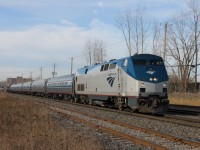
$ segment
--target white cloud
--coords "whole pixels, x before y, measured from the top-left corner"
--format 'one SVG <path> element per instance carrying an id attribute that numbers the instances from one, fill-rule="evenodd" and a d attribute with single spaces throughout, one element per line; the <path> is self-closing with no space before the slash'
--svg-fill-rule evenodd
<path id="1" fill-rule="evenodd" d="M 79 0 L 75 1 L 69 0 L 58 0 L 60 1 L 50 0 L 0 0 L 0 5 L 3 9 L 1 15 L 5 16 L 0 21 L 3 22 L 0 27 L 8 29 L 10 27 L 13 31 L 4 31 L 0 30 L 0 77 L 1 80 L 2 76 L 2 72 L 12 72 L 12 70 L 22 70 L 18 72 L 30 71 L 41 66 L 48 66 L 49 64 L 52 70 L 52 63 L 63 61 L 63 65 L 62 70 L 70 70 L 69 57 L 74 56 L 81 56 L 74 60 L 76 67 L 80 67 L 84 65 L 84 58 L 82 57 L 82 51 L 86 40 L 88 39 L 97 38 L 104 41 L 107 45 L 108 59 L 113 58 L 119 58 L 128 55 L 128 52 L 121 36 L 120 30 L 119 32 L 114 25 L 104 23 L 103 21 L 96 18 L 90 22 L 91 18 L 98 17 L 114 24 L 114 18 L 120 10 L 122 11 L 128 9 L 134 12 L 135 8 L 139 5 L 143 6 L 144 5 L 149 16 L 159 17 L 164 20 L 163 15 L 166 18 L 171 16 L 171 13 L 178 9 L 183 8 L 183 4 L 182 0 L 123 0 Z M 22 30 L 17 30 L 16 27 L 20 28 Z M 22 28 L 26 25 L 26 29 Z M 61 67 L 58 63 L 58 68 Z M 68 20 L 74 20 L 72 22 Z M 55 25 L 59 22 L 59 25 Z"/>
<path id="2" fill-rule="evenodd" d="M 61 19 L 61 23 L 67 26 L 76 26 L 78 25 L 65 19 Z"/>
<path id="3" fill-rule="evenodd" d="M 96 9 L 94 9 L 93 12 L 94 14 L 98 14 L 98 10 Z"/>
<path id="4" fill-rule="evenodd" d="M 104 6 L 104 5 L 102 1 L 98 1 L 97 4 L 98 7 L 103 8 Z"/>
<path id="5" fill-rule="evenodd" d="M 71 26 L 55 25 L 42 25 L 34 26 L 30 28 L 25 30 L 13 31 L 0 31 L 0 55 L 2 59 L 0 61 L 0 69 L 2 74 L 9 75 L 5 72 L 12 72 L 12 70 L 19 71 L 23 71 L 18 75 L 25 74 L 30 74 L 30 71 L 41 66 L 48 66 L 49 70 L 52 69 L 52 64 L 55 63 L 61 68 L 58 70 L 58 74 L 65 74 L 70 72 L 70 62 L 69 57 L 75 56 L 74 70 L 83 66 L 87 64 L 83 56 L 83 51 L 84 45 L 86 40 L 96 38 L 104 41 L 108 47 L 107 49 L 108 55 L 108 59 L 113 58 L 119 58 L 126 55 L 125 45 L 118 42 L 122 40 L 121 35 L 116 28 L 116 27 L 105 23 L 95 18 L 90 24 L 90 28 L 83 28 L 76 25 L 67 21 L 64 21 Z M 48 72 L 46 76 L 50 75 L 51 70 Z M 6 78 L 4 77 L 0 74 L 0 78 Z M 11 73 L 9 76 L 13 75 Z"/>

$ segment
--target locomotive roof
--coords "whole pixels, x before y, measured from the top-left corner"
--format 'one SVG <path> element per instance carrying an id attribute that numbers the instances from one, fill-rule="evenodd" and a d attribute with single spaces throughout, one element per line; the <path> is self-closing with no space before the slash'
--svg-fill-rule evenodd
<path id="1" fill-rule="evenodd" d="M 69 75 L 65 75 L 57 77 L 50 78 L 47 80 L 51 82 L 52 81 L 59 81 L 68 80 L 72 80 L 72 79 L 74 76 L 74 74 L 71 75 L 70 73 Z"/>
<path id="2" fill-rule="evenodd" d="M 100 63 L 102 64 L 97 64 L 90 66 L 86 66 L 82 68 L 78 69 L 78 73 L 81 74 L 86 74 L 84 73 L 95 68 L 104 64 L 112 63 L 116 63 L 122 60 L 127 59 L 131 57 L 133 59 L 157 59 L 162 60 L 162 57 L 156 55 L 150 54 L 135 54 L 135 55 L 122 58 L 118 59 L 113 59 L 108 62 Z"/>
<path id="3" fill-rule="evenodd" d="M 136 54 L 132 56 L 131 55 L 132 59 L 158 59 L 162 60 L 162 57 L 156 55 L 150 54 Z"/>
<path id="4" fill-rule="evenodd" d="M 31 85 L 33 83 L 30 81 L 28 82 L 23 83 L 22 87 L 23 86 Z"/>

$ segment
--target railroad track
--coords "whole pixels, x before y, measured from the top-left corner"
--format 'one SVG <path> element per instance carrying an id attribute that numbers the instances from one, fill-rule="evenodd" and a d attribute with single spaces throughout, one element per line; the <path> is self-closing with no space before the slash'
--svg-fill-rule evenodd
<path id="1" fill-rule="evenodd" d="M 200 113 L 200 107 L 196 106 L 190 106 L 182 105 L 178 105 L 170 104 L 169 107 L 170 112 L 182 113 L 189 114 L 199 115 Z"/>
<path id="2" fill-rule="evenodd" d="M 97 110 L 102 110 L 110 112 L 115 112 L 121 114 L 123 114 L 131 116 L 139 117 L 144 118 L 151 119 L 164 122 L 177 123 L 175 124 L 183 125 L 187 126 L 200 128 L 200 119 L 196 119 L 185 117 L 181 117 L 168 114 L 167 114 L 163 116 L 154 116 L 150 114 L 145 114 L 133 113 L 129 111 L 120 111 L 117 109 L 112 109 L 104 107 L 100 107 L 91 105 L 88 105 L 77 103 L 72 102 L 68 101 L 59 100 L 55 99 L 43 98 L 45 100 L 51 101 L 55 101 L 60 103 L 64 103 L 73 105 L 82 106 L 90 108 L 99 109 Z M 25 95 L 13 94 L 11 95 L 13 95 L 21 97 L 21 96 L 30 97 L 30 96 Z M 43 97 L 37 97 L 41 99 Z"/>
<path id="3" fill-rule="evenodd" d="M 176 116 L 168 114 L 167 114 L 163 117 L 175 120 L 183 121 L 187 121 L 190 125 L 191 123 L 190 127 L 193 123 L 194 127 L 200 127 L 200 116 L 199 119 L 185 117 L 183 116 Z"/>
<path id="4" fill-rule="evenodd" d="M 68 103 L 74 105 L 82 106 L 86 107 L 93 108 L 106 111 L 116 112 L 118 113 L 127 115 L 132 116 L 144 118 L 151 119 L 155 120 L 168 122 L 175 123 L 181 125 L 189 126 L 194 127 L 200 128 L 200 119 L 196 119 L 184 117 L 182 117 L 171 115 L 167 115 L 169 114 L 162 116 L 154 116 L 150 114 L 142 114 L 134 113 L 127 111 L 120 111 L 116 109 L 112 109 L 103 107 L 99 107 L 95 106 L 87 105 L 76 103 L 69 102 L 65 102 L 61 101 L 64 103 Z"/>
<path id="5" fill-rule="evenodd" d="M 187 140 L 180 138 L 175 137 L 167 134 L 161 133 L 157 131 L 153 131 L 149 129 L 139 127 L 131 125 L 111 119 L 97 116 L 89 114 L 72 109 L 67 109 L 59 107 L 55 104 L 49 103 L 51 101 L 47 100 L 43 101 L 38 101 L 32 100 L 33 98 L 30 100 L 43 105 L 50 106 L 48 107 L 62 116 L 72 120 L 76 122 L 82 123 L 102 131 L 127 140 L 137 144 L 143 145 L 147 147 L 151 147 L 154 149 L 173 149 L 175 144 L 179 149 L 187 149 L 200 148 L 200 143 Z M 157 142 L 155 142 L 155 139 L 157 139 Z M 22 100 L 25 98 L 21 98 Z"/>

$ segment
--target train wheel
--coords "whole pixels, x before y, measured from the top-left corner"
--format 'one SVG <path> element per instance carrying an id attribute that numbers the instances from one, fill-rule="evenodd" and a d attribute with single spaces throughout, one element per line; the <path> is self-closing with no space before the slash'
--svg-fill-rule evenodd
<path id="1" fill-rule="evenodd" d="M 123 111 L 123 106 L 119 106 L 118 110 L 119 108 L 119 111 Z"/>
<path id="2" fill-rule="evenodd" d="M 77 98 L 76 99 L 75 97 L 74 102 L 77 103 Z"/>

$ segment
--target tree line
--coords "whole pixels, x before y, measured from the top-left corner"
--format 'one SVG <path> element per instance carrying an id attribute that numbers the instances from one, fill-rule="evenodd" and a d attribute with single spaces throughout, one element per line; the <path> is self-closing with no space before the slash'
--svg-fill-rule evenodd
<path id="1" fill-rule="evenodd" d="M 150 19 L 144 7 L 138 6 L 134 12 L 130 10 L 124 11 L 119 13 L 116 18 L 116 25 L 119 29 L 123 35 L 126 46 L 130 56 L 136 53 L 140 54 L 143 53 L 150 53 L 162 56 L 165 62 L 170 78 L 170 84 L 174 92 L 175 91 L 182 92 L 186 92 L 191 89 L 191 84 L 189 83 L 194 83 L 192 88 L 195 92 L 198 89 L 197 78 L 199 75 L 197 72 L 199 63 L 198 58 L 198 54 L 200 42 L 200 0 L 186 0 L 185 3 L 187 7 L 183 10 L 175 14 L 168 20 L 162 24 L 154 19 Z M 101 40 L 96 39 L 94 40 L 90 39 L 86 41 L 84 51 L 84 55 L 89 66 L 95 63 L 101 63 L 105 61 L 106 55 L 106 48 L 105 43 Z"/>

